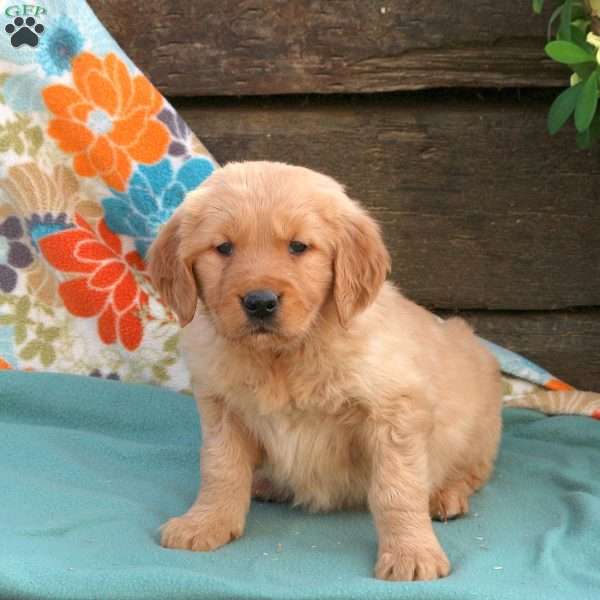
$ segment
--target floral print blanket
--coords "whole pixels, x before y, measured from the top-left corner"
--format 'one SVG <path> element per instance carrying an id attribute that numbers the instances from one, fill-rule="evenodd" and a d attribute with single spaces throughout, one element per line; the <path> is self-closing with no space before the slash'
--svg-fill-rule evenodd
<path id="1" fill-rule="evenodd" d="M 188 375 L 177 351 L 179 328 L 174 316 L 162 305 L 145 272 L 145 254 L 160 225 L 166 221 L 188 191 L 199 185 L 218 165 L 169 104 L 120 49 L 83 0 L 42 0 L 32 5 L 0 0 L 0 369 L 54 371 L 161 385 L 177 390 L 188 390 Z M 491 345 L 506 373 L 519 378 L 506 380 L 507 395 L 519 396 L 541 385 L 554 390 L 569 388 L 536 365 L 504 349 Z M 600 405 L 578 410 L 590 414 Z"/>

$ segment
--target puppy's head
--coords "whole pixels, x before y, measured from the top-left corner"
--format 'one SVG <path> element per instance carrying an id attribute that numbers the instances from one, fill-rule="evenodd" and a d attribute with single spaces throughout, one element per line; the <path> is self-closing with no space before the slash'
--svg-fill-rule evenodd
<path id="1" fill-rule="evenodd" d="M 358 205 L 347 197 L 342 187 L 331 178 L 304 168 L 269 162 L 230 163 L 212 174 L 198 189 L 191 193 L 161 230 L 149 253 L 149 272 L 156 288 L 184 325 L 191 322 L 199 300 L 222 336 L 242 343 L 279 346 L 305 337 L 330 305 L 335 306 L 339 322 L 344 325 L 373 301 L 385 279 L 390 262 L 377 225 Z"/>

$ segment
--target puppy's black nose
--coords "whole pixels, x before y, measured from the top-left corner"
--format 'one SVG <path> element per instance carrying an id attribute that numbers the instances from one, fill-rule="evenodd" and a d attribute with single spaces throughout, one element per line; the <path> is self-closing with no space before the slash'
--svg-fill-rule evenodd
<path id="1" fill-rule="evenodd" d="M 277 311 L 279 302 L 278 297 L 272 290 L 256 290 L 250 292 L 243 297 L 242 302 L 245 311 L 249 317 L 260 319 L 267 319 L 273 317 Z"/>

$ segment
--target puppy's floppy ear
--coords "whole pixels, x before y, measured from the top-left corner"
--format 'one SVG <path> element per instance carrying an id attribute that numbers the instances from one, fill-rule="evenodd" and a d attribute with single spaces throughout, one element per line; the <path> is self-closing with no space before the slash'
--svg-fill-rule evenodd
<path id="1" fill-rule="evenodd" d="M 148 257 L 148 270 L 152 283 L 168 306 L 175 312 L 179 319 L 181 326 L 185 326 L 193 319 L 197 301 L 197 289 L 191 266 L 184 261 L 180 254 L 181 233 L 180 229 L 184 211 L 180 207 L 162 227 L 157 237 L 150 247 Z"/>
<path id="2" fill-rule="evenodd" d="M 358 207 L 354 207 L 353 211 L 346 213 L 342 218 L 336 245 L 334 263 L 334 285 L 333 294 L 339 320 L 342 326 L 346 326 L 351 318 L 366 308 L 374 301 L 390 270 L 391 260 L 382 238 L 379 227 L 374 220 Z"/>

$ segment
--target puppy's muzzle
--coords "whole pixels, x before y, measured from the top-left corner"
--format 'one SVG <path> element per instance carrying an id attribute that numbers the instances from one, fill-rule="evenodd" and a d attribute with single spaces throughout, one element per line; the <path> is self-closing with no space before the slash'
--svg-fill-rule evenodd
<path id="1" fill-rule="evenodd" d="M 270 321 L 276 316 L 279 306 L 279 298 L 277 294 L 271 290 L 255 290 L 248 293 L 241 299 L 243 308 L 248 318 L 254 321 Z"/>

